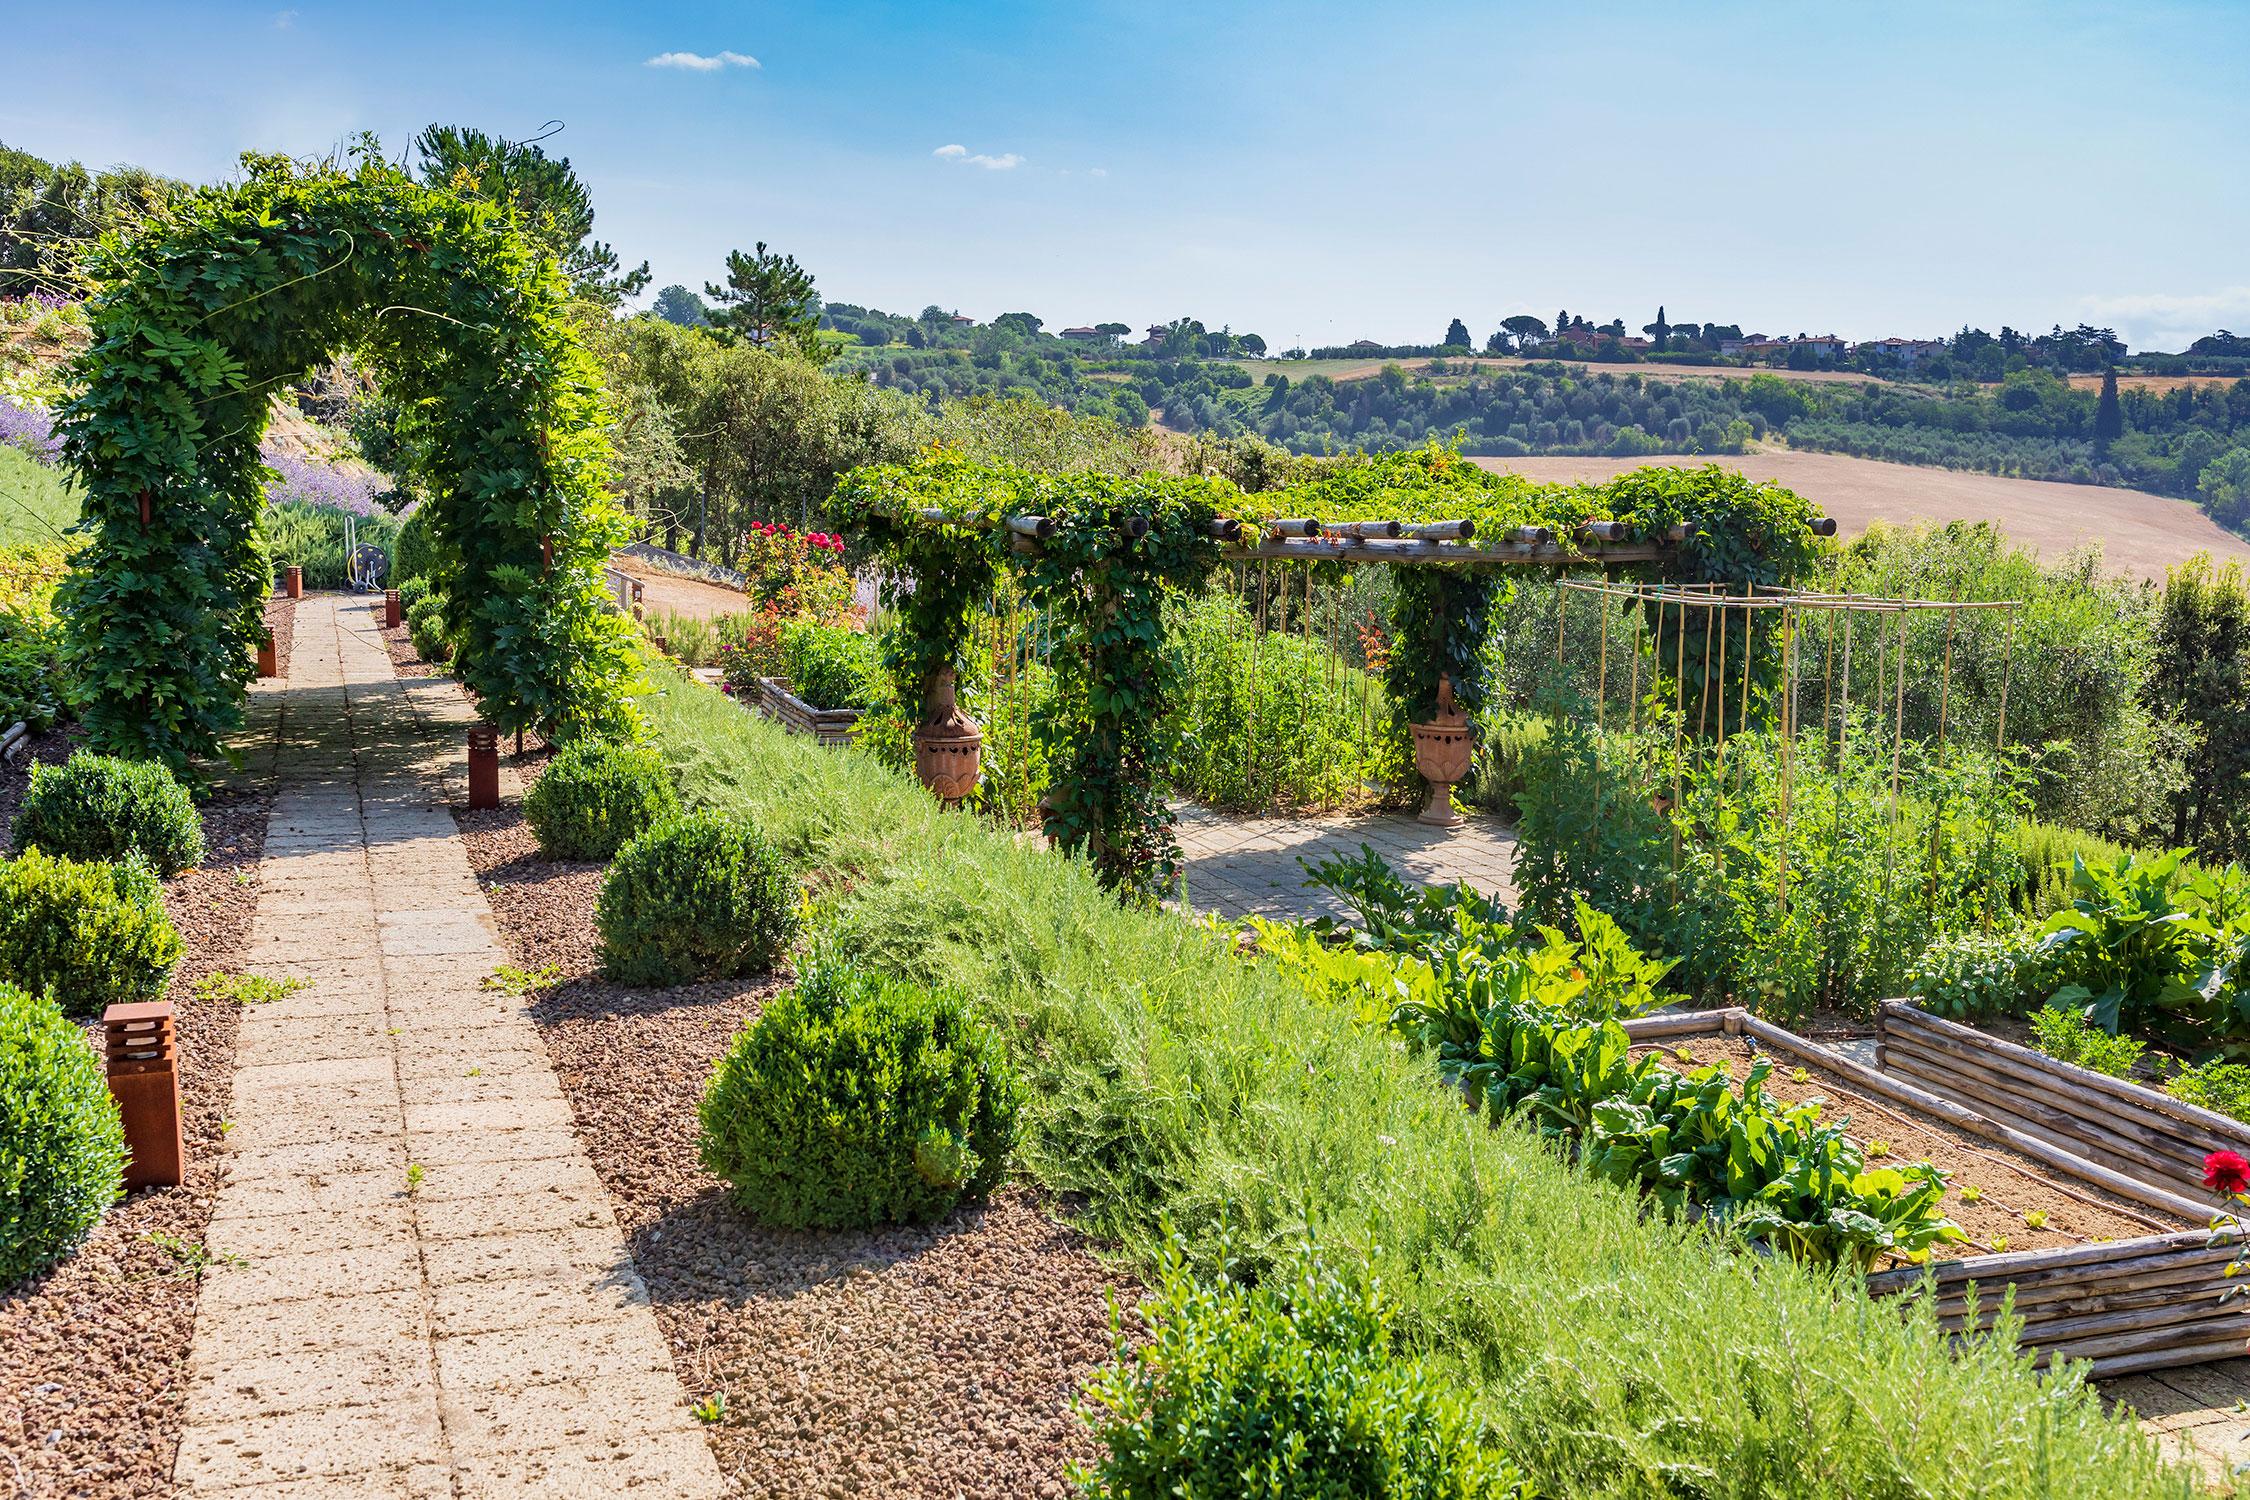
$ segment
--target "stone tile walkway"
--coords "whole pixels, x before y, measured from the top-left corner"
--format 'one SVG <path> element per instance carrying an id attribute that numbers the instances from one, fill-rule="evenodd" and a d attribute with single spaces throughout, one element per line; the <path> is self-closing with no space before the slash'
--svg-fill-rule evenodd
<path id="1" fill-rule="evenodd" d="M 2095 1383 L 2105 1400 L 2131 1407 L 2140 1416 L 2142 1428 L 2157 1436 L 2168 1456 L 2197 1464 L 2214 1487 L 2223 1490 L 2239 1469 L 2250 1465 L 2250 1416 L 2243 1407 L 2250 1394 L 2250 1357 L 2127 1376 Z"/>
<path id="2" fill-rule="evenodd" d="M 537 1032 L 522 1004 L 480 986 L 507 958 L 446 804 L 465 794 L 464 738 L 474 712 L 449 678 L 397 680 L 364 601 L 311 596 L 297 606 L 290 679 L 254 695 L 251 771 L 277 784 L 247 971 L 312 983 L 243 1016 L 226 1175 L 206 1239 L 223 1263 L 205 1281 L 197 1310 L 185 1428 L 173 1479 L 180 1495 L 285 1500 L 303 1497 L 718 1496 L 723 1484 L 707 1443 L 686 1409 L 666 1345 Z"/>
<path id="3" fill-rule="evenodd" d="M 1323 915 L 1346 918 L 1349 909 L 1329 893 L 1306 887 L 1302 861 L 1356 855 L 1363 844 L 1373 847 L 1401 876 L 1426 883 L 1465 883 L 1514 907 L 1514 834 L 1494 819 L 1473 815 L 1451 831 L 1424 826 L 1410 814 L 1293 818 L 1241 818 L 1218 813 L 1190 804 L 1178 804 L 1177 834 L 1186 858 L 1187 901 L 1199 912 L 1217 911 L 1232 918 L 1255 915 L 1271 919 L 1308 919 Z"/>

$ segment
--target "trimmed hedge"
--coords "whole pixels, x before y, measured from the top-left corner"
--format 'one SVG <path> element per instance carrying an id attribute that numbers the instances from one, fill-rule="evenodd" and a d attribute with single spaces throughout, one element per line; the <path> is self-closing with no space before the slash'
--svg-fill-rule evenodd
<path id="1" fill-rule="evenodd" d="M 808 964 L 799 985 L 775 999 L 736 1038 L 714 1075 L 700 1109 L 702 1161 L 730 1183 L 735 1203 L 761 1222 L 787 1228 L 854 1228 L 940 1220 L 963 1200 L 981 1200 L 1001 1178 L 1014 1140 L 1017 1102 L 1013 1078 L 1001 1049 L 959 995 L 930 991 L 852 967 L 830 954 Z"/>
<path id="2" fill-rule="evenodd" d="M 120 1194 L 126 1152 L 119 1111 L 109 1091 L 101 1064 L 79 1028 L 65 1019 L 54 1004 L 13 985 L 0 983 L 0 1291 L 52 1266 L 78 1244 Z"/>
<path id="3" fill-rule="evenodd" d="M 30 848 L 81 861 L 112 860 L 136 854 L 161 875 L 170 876 L 201 861 L 206 851 L 202 823 L 188 790 L 162 762 L 124 760 L 81 750 L 60 765 L 34 764 L 13 828 L 14 849 L 19 854 Z"/>
<path id="4" fill-rule="evenodd" d="M 154 874 L 136 858 L 117 863 L 73 861 L 30 849 L 12 861 L 0 862 L 0 981 L 47 995 L 69 1015 L 92 1015 L 112 1003 L 153 1000 L 162 993 L 179 958 L 181 941 L 162 903 L 161 888 Z"/>
<path id="5" fill-rule="evenodd" d="M 557 859 L 599 861 L 611 859 L 626 842 L 680 812 L 680 804 L 663 761 L 656 751 L 587 740 L 574 743 L 559 751 L 523 798 L 523 810 L 544 854 Z"/>
<path id="6" fill-rule="evenodd" d="M 915 782 L 865 757 L 827 753 L 680 676 L 640 702 L 690 804 L 752 819 L 798 871 L 818 872 L 827 938 L 862 964 L 911 982 L 976 994 L 1016 1060 L 1024 1095 L 1019 1162 L 1132 1265 L 1157 1268 L 1173 1235 L 1196 1273 L 1268 1274 L 1315 1240 L 1326 1263 L 1354 1287 L 1381 1286 L 1394 1300 L 1396 1343 L 1458 1385 L 1500 1449 L 1547 1493 L 1592 1496 L 1804 1497 L 1929 1494 L 2009 1500 L 2100 1494 L 2111 1500 L 2199 1496 L 2200 1482 L 2077 1379 L 2035 1373 L 2003 1336 L 1953 1350 L 1927 1311 L 1868 1301 L 1851 1276 L 1738 1253 L 1695 1225 L 1650 1222 L 1636 1196 L 1590 1180 L 1523 1130 L 1479 1125 L 1439 1080 L 1392 1042 L 1171 913 L 1120 908 L 1085 867 L 935 807 Z"/>
<path id="7" fill-rule="evenodd" d="M 604 970 L 616 982 L 632 984 L 672 985 L 751 974 L 770 969 L 799 934 L 798 889 L 784 862 L 749 824 L 715 814 L 701 813 L 673 819 L 637 837 L 620 849 L 600 889 L 596 909 Z"/>

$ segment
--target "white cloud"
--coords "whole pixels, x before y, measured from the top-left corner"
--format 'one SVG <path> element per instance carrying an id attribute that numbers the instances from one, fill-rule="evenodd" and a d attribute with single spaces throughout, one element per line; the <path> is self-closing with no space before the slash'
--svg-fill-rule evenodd
<path id="1" fill-rule="evenodd" d="M 2087 297 L 2079 302 L 2083 317 L 2096 324 L 2115 327 L 2133 349 L 2180 350 L 2199 337 L 2225 326 L 2239 332 L 2250 331 L 2250 286 L 2235 286 L 2204 293 L 2148 293 Z"/>
<path id="2" fill-rule="evenodd" d="M 996 155 L 969 152 L 965 146 L 958 144 L 947 144 L 939 147 L 931 154 L 939 159 L 975 166 L 989 170 L 1010 170 L 1022 164 L 1025 158 L 1013 151 Z"/>
<path id="3" fill-rule="evenodd" d="M 276 13 L 273 19 L 274 29 L 283 30 L 293 29 L 299 13 L 294 9 L 286 9 Z"/>
<path id="4" fill-rule="evenodd" d="M 1090 170 L 1089 175 L 1096 178 L 1106 178 L 1109 174 L 1107 168 L 1097 167 Z"/>
<path id="5" fill-rule="evenodd" d="M 762 66 L 755 57 L 732 51 L 722 51 L 708 56 L 689 51 L 673 51 L 659 54 L 646 60 L 643 66 L 699 72 L 713 72 L 732 67 L 757 69 Z"/>

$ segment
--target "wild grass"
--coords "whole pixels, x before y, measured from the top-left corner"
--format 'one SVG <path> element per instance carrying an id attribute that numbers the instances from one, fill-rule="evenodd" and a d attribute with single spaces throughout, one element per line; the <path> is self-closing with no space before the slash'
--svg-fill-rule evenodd
<path id="1" fill-rule="evenodd" d="M 0 545 L 29 542 L 54 542 L 66 540 L 63 534 L 79 517 L 79 499 L 60 471 L 40 463 L 19 449 L 0 442 Z"/>
<path id="2" fill-rule="evenodd" d="M 910 779 L 863 756 L 828 753 L 677 679 L 643 705 L 690 801 L 750 817 L 815 885 L 822 917 L 860 960 L 907 978 L 965 984 L 1008 1028 L 1026 1079 L 1024 1166 L 1143 1274 L 1171 1231 L 1193 1264 L 1259 1270 L 1308 1238 L 1348 1278 L 1377 1281 L 1398 1304 L 1400 1338 L 1458 1379 L 1499 1443 L 1554 1496 L 2193 1496 L 2197 1485 L 2070 1373 L 2044 1382 L 1999 1342 L 1950 1355 L 1930 1320 L 1868 1301 L 1852 1280 L 1729 1250 L 1703 1230 L 1650 1222 L 1632 1197 L 1586 1179 L 1525 1134 L 1477 1125 L 1423 1063 L 1169 914 L 1120 908 L 1080 866 L 938 810 Z"/>

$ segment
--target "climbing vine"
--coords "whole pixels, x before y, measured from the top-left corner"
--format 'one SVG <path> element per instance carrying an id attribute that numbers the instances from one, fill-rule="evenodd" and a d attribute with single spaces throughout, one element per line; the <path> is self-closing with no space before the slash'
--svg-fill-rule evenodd
<path id="1" fill-rule="evenodd" d="M 629 725 L 630 626 L 601 608 L 600 568 L 626 528 L 601 489 L 608 458 L 598 371 L 567 325 L 563 278 L 493 207 L 416 185 L 367 149 L 350 168 L 247 156 L 245 182 L 192 195 L 136 239 L 107 241 L 96 255 L 91 344 L 74 369 L 82 391 L 57 424 L 82 493 L 86 548 L 58 598 L 91 695 L 83 716 L 96 746 L 177 766 L 219 753 L 240 712 L 272 573 L 255 531 L 266 474 L 258 450 L 275 388 L 348 349 L 415 413 L 424 435 L 412 480 L 437 553 L 453 571 L 443 584 L 459 674 L 500 729 L 536 728 L 556 738 Z"/>

